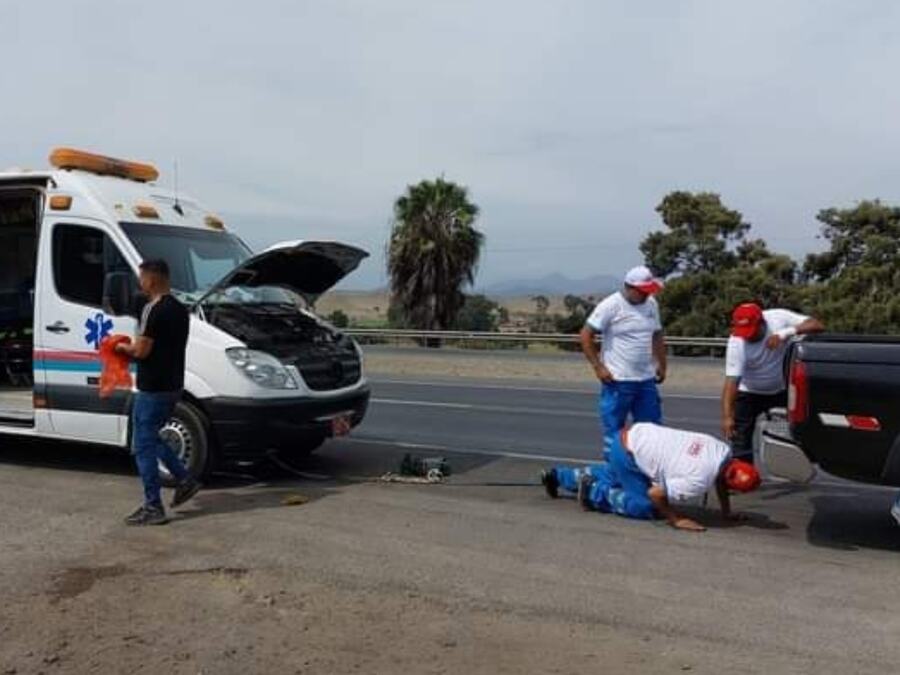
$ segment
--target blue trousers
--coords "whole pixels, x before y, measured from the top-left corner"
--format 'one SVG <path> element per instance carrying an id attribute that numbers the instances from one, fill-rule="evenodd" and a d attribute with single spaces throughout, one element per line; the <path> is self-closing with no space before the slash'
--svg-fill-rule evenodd
<path id="1" fill-rule="evenodd" d="M 180 396 L 180 392 L 138 392 L 134 396 L 132 412 L 132 451 L 143 484 L 145 505 L 162 508 L 159 466 L 160 461 L 179 483 L 189 478 L 189 473 L 175 452 L 160 436 L 160 431 L 169 419 Z"/>
<path id="2" fill-rule="evenodd" d="M 662 423 L 662 410 L 660 398 L 655 380 L 651 379 L 642 381 L 619 381 L 603 384 L 600 395 L 599 408 L 603 431 L 604 451 L 604 458 L 610 460 L 609 454 L 615 440 L 625 426 L 630 415 L 634 422 L 645 422 Z"/>
<path id="3" fill-rule="evenodd" d="M 594 479 L 588 494 L 588 502 L 595 510 L 637 519 L 653 519 L 656 513 L 648 494 L 651 481 L 637 466 L 632 454 L 622 446 L 621 440 L 617 437 L 609 453 L 610 461 L 581 468 L 558 466 L 554 468 L 561 489 L 576 493 L 581 475 L 590 474 Z"/>

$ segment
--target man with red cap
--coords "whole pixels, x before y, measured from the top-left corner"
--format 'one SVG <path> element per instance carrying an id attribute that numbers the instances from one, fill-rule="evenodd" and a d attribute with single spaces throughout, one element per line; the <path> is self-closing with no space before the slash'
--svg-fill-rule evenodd
<path id="1" fill-rule="evenodd" d="M 665 342 L 657 304 L 653 296 L 663 288 L 662 282 L 654 277 L 647 267 L 639 266 L 629 270 L 625 276 L 623 288 L 600 302 L 588 318 L 580 336 L 582 350 L 602 384 L 599 407 L 604 433 L 604 455 L 608 452 L 614 440 L 630 416 L 636 422 L 662 422 L 662 412 L 657 385 L 665 380 L 667 367 Z M 598 334 L 602 336 L 602 351 L 597 349 L 596 338 Z"/>
<path id="2" fill-rule="evenodd" d="M 752 441 L 757 417 L 773 408 L 787 406 L 784 360 L 789 342 L 796 336 L 824 331 L 824 325 L 818 320 L 784 309 L 764 310 L 756 303 L 744 303 L 735 308 L 732 315 L 732 327 L 726 353 L 726 375 L 722 398 L 722 429 L 724 437 L 730 439 L 734 456 L 752 462 Z"/>
<path id="3" fill-rule="evenodd" d="M 715 486 L 725 519 L 737 519 L 731 511 L 729 491 L 748 492 L 759 487 L 760 477 L 753 465 L 732 458 L 730 449 L 727 444 L 707 434 L 663 427 L 652 423 L 638 423 L 626 430 L 622 430 L 610 449 L 608 462 L 579 469 L 557 466 L 542 473 L 541 480 L 549 496 L 556 498 L 560 489 L 577 492 L 579 502 L 584 509 L 612 513 L 638 519 L 665 518 L 670 525 L 678 529 L 701 532 L 705 528 L 695 521 L 680 514 L 673 508 L 672 503 L 701 497 Z"/>

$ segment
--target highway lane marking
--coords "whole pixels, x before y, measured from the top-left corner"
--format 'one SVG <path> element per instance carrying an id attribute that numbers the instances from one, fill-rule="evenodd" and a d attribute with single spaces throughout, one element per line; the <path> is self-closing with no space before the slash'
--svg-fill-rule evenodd
<path id="1" fill-rule="evenodd" d="M 427 401 L 375 398 L 371 398 L 371 402 L 377 404 L 398 405 L 418 407 L 434 407 L 447 409 L 468 410 L 475 410 L 483 412 L 493 412 L 514 414 L 545 415 L 552 415 L 574 417 L 585 417 L 596 418 L 598 414 L 580 411 L 548 410 L 535 408 L 469 404 L 459 403 Z"/>
<path id="2" fill-rule="evenodd" d="M 446 402 L 421 401 L 381 398 L 371 398 L 369 402 L 373 403 L 414 406 L 433 407 L 459 409 L 471 409 L 477 407 L 473 404 L 456 403 Z"/>
<path id="3" fill-rule="evenodd" d="M 521 386 L 508 386 L 488 384 L 471 384 L 447 382 L 433 382 L 406 380 L 386 380 L 369 378 L 372 384 L 404 385 L 428 387 L 443 387 L 515 391 L 524 391 L 589 395 L 598 395 L 596 390 L 581 389 L 549 388 Z M 720 396 L 716 395 L 672 394 L 662 392 L 663 399 L 706 400 L 720 400 Z"/>
<path id="4" fill-rule="evenodd" d="M 503 413 L 512 414 L 539 415 L 599 419 L 598 413 L 594 412 L 548 409 L 524 407 L 516 407 L 428 401 L 382 398 L 370 398 L 370 402 L 375 404 L 394 405 L 416 407 L 429 407 L 453 410 Z M 704 422 L 706 418 L 665 417 L 665 421 L 679 423 Z"/>

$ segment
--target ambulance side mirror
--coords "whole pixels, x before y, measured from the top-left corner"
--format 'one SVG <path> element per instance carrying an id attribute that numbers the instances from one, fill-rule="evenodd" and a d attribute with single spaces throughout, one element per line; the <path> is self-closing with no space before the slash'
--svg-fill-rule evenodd
<path id="1" fill-rule="evenodd" d="M 129 314 L 133 307 L 134 283 L 132 274 L 127 272 L 110 272 L 105 275 L 103 287 L 103 308 L 109 315 L 118 316 Z"/>

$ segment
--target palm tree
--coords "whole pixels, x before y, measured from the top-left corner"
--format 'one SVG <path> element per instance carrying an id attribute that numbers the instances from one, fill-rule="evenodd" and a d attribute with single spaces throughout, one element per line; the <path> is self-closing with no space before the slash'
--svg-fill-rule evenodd
<path id="1" fill-rule="evenodd" d="M 394 221 L 387 251 L 387 267 L 394 299 L 408 326 L 427 330 L 445 330 L 451 326 L 464 302 L 463 286 L 473 283 L 484 237 L 473 225 L 478 213 L 478 207 L 469 201 L 466 188 L 438 177 L 435 181 L 424 181 L 408 187 L 406 193 L 397 199 L 394 205 Z"/>

